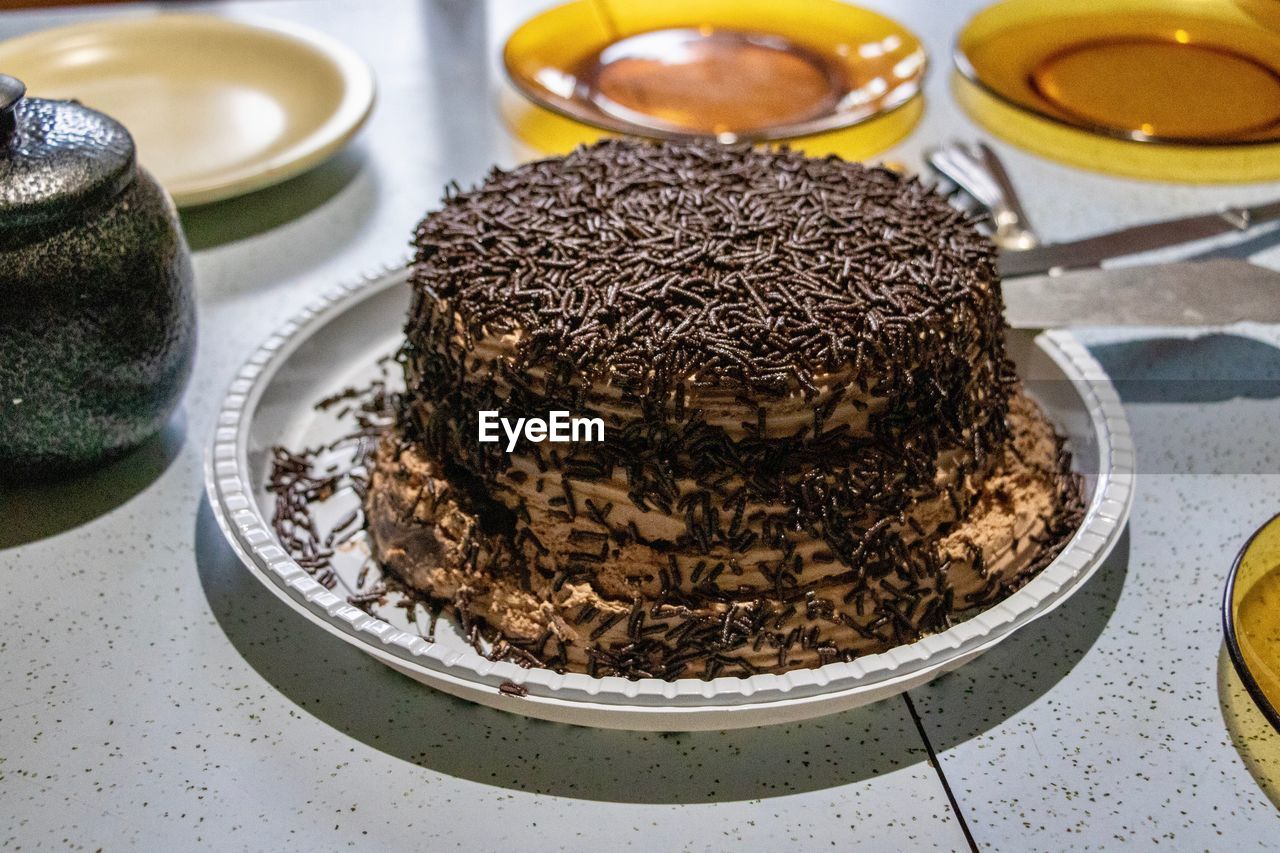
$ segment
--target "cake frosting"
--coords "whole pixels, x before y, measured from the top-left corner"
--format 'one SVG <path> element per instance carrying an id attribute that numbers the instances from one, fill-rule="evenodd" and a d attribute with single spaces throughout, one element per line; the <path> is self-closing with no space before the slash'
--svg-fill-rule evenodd
<path id="1" fill-rule="evenodd" d="M 964 216 L 926 188 L 889 171 L 786 151 L 714 144 L 610 141 L 492 175 L 475 190 L 453 193 L 418 226 L 403 363 L 406 381 L 396 424 L 380 441 L 365 499 L 366 524 L 377 559 L 409 589 L 453 608 L 466 624 L 495 632 L 494 654 L 531 665 L 632 678 L 743 675 L 846 660 L 919 638 L 1007 595 L 1055 555 L 1081 518 L 1079 485 L 1054 429 L 1020 388 L 1004 349 L 1003 308 L 993 249 Z M 605 422 L 604 440 L 596 443 L 479 442 L 476 419 L 483 409 L 516 419 L 562 410 Z"/>

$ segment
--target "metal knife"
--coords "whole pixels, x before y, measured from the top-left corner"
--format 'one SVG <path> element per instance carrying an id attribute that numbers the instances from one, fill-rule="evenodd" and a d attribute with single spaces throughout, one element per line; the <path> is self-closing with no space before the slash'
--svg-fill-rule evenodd
<path id="1" fill-rule="evenodd" d="M 999 267 L 1002 277 L 1009 278 L 1047 272 L 1055 268 L 1077 268 L 1095 266 L 1104 260 L 1173 246 L 1226 233 L 1247 230 L 1257 225 L 1280 218 L 1280 200 L 1258 206 L 1229 208 L 1221 211 L 1135 226 L 1104 234 L 1073 241 L 1043 245 L 1036 248 L 1014 251 L 1002 251 L 999 257 Z"/>
<path id="2" fill-rule="evenodd" d="M 1121 268 L 1066 271 L 1059 275 L 1026 276 L 1004 282 L 1003 288 L 1008 324 L 1015 328 L 1052 328 L 1076 326 L 1220 326 L 1242 321 L 1280 323 L 1280 273 L 1236 258 Z"/>

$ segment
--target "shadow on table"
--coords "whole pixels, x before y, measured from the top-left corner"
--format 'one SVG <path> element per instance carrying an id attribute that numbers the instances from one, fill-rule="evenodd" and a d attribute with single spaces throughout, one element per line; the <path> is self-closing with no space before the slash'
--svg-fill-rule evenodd
<path id="1" fill-rule="evenodd" d="M 380 189 L 376 170 L 367 167 L 364 150 L 355 144 L 304 175 L 247 195 L 182 211 L 182 222 L 195 255 L 197 286 L 205 302 L 214 303 L 297 280 L 298 276 L 331 260 L 360 238 L 376 210 Z M 246 243 L 247 260 L 230 269 L 205 260 L 217 252 L 198 252 L 241 241 Z M 254 238 L 273 230 L 268 251 Z M 344 194 L 340 205 L 324 204 L 340 193 Z"/>
<path id="2" fill-rule="evenodd" d="M 1140 340 L 1091 345 L 1089 349 L 1106 370 L 1124 403 L 1190 403 L 1217 402 L 1233 399 L 1280 399 L 1280 349 L 1260 340 L 1233 333 L 1210 333 L 1192 337 L 1144 338 Z"/>
<path id="3" fill-rule="evenodd" d="M 1080 662 L 1099 638 L 1114 611 L 1128 572 L 1130 537 L 1127 527 L 1114 549 L 1095 574 L 1069 600 L 959 670 L 910 692 L 935 751 L 941 752 L 983 734 L 1035 703 L 1053 688 Z"/>
<path id="4" fill-rule="evenodd" d="M 1232 743 L 1252 777 L 1274 806 L 1280 809 L 1280 736 L 1253 702 L 1230 659 L 1224 642 L 1221 646 L 1218 657 L 1217 686 L 1222 716 Z"/>
<path id="5" fill-rule="evenodd" d="M 179 454 L 186 440 L 186 414 L 180 407 L 161 432 L 131 452 L 99 469 L 77 476 L 45 483 L 21 484 L 0 484 L 0 551 L 36 541 L 76 528 L 124 504 L 159 478 Z"/>
<path id="6" fill-rule="evenodd" d="M 228 199 L 183 209 L 180 216 L 190 247 L 197 251 L 253 237 L 298 219 L 328 201 L 348 186 L 365 167 L 366 156 L 361 145 L 352 144 L 324 162 L 300 175 L 273 186 Z M 323 245 L 315 248 L 330 251 L 333 247 Z"/>
<path id="7" fill-rule="evenodd" d="M 1230 258 L 1246 260 L 1257 254 L 1270 249 L 1280 244 L 1280 227 L 1273 226 L 1261 228 L 1258 233 L 1224 246 L 1218 246 L 1198 252 L 1187 257 L 1188 260 L 1203 260 L 1221 258 Z"/>
<path id="8" fill-rule="evenodd" d="M 1273 439 L 1275 428 L 1274 401 L 1280 400 L 1280 348 L 1241 334 L 1219 332 L 1186 337 L 1167 337 L 1091 345 L 1090 350 L 1109 374 L 1126 408 L 1135 436 L 1138 469 L 1141 474 L 1262 474 L 1278 472 Z M 1206 439 L 1214 446 L 1232 448 L 1230 453 L 1204 454 L 1197 450 Z M 1248 402 L 1227 407 L 1210 404 L 1236 400 Z"/>
<path id="9" fill-rule="evenodd" d="M 901 701 L 891 700 L 822 719 L 789 726 L 715 733 L 656 734 L 599 730 L 533 720 L 476 705 L 419 685 L 312 625 L 286 607 L 245 570 L 222 536 L 206 500 L 202 502 L 196 529 L 197 566 L 206 597 L 225 634 L 249 664 L 293 702 L 343 734 L 400 759 L 447 775 L 505 788 L 593 800 L 645 803 L 713 802 L 765 798 L 844 785 L 916 765 L 917 771 L 930 773 L 921 741 Z"/>

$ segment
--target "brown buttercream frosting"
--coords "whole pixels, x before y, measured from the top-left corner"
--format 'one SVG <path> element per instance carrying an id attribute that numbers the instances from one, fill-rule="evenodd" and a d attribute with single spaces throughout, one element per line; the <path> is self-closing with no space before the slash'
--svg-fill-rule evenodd
<path id="1" fill-rule="evenodd" d="M 525 664 L 631 677 L 742 675 L 845 660 L 943 630 L 958 616 L 1006 596 L 1054 556 L 1081 519 L 1080 487 L 1054 430 L 1021 391 L 1004 350 L 1002 304 L 992 248 L 962 215 L 921 185 L 878 168 L 745 146 L 611 141 L 493 175 L 475 190 L 453 194 L 419 226 L 403 361 L 407 383 L 396 426 L 381 441 L 364 505 L 375 554 L 407 586 L 500 633 L 503 654 Z M 562 410 L 605 421 L 605 439 L 596 443 L 482 443 L 477 440 L 477 412 L 494 409 L 511 419 Z"/>

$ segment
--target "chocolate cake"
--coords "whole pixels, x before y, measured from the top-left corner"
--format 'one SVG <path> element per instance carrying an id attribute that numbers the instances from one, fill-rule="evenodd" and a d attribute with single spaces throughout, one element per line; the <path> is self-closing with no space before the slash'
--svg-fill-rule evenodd
<path id="1" fill-rule="evenodd" d="M 365 500 L 366 523 L 376 558 L 409 588 L 451 607 L 474 632 L 482 625 L 500 638 L 494 654 L 530 665 L 629 677 L 713 677 L 817 666 L 908 643 L 1003 598 L 1054 557 L 1081 519 L 1080 485 L 1052 425 L 1023 393 L 1005 352 L 1001 289 L 992 247 L 967 217 L 922 185 L 884 169 L 747 146 L 610 141 L 492 175 L 475 190 L 451 193 L 416 229 L 412 303 L 402 357 L 407 385 L 396 424 L 379 443 Z M 478 412 L 497 411 L 510 420 L 558 411 L 604 420 L 602 442 L 479 441 Z"/>

